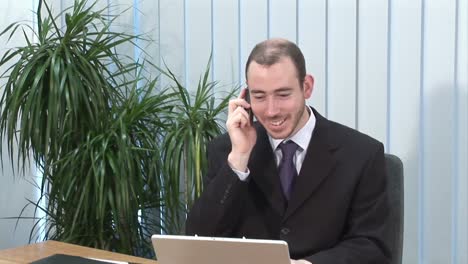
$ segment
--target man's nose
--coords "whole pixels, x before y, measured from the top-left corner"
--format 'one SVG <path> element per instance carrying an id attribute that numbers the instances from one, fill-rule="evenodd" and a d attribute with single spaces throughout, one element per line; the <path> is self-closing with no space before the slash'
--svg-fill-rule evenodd
<path id="1" fill-rule="evenodd" d="M 267 99 L 267 106 L 266 112 L 268 117 L 272 117 L 277 115 L 279 113 L 279 109 L 277 104 L 276 103 L 274 99 Z"/>

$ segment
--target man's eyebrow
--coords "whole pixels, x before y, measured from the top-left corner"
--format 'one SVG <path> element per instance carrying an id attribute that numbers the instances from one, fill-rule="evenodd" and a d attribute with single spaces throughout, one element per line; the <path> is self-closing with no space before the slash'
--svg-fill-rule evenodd
<path id="1" fill-rule="evenodd" d="M 273 91 L 274 93 L 283 92 L 288 92 L 294 89 L 291 87 L 282 87 L 280 88 L 279 88 Z M 254 94 L 263 94 L 267 93 L 265 91 L 253 89 L 249 88 L 251 93 Z"/>
<path id="2" fill-rule="evenodd" d="M 249 91 L 253 94 L 263 94 L 266 92 L 259 90 L 252 89 Z"/>
<path id="3" fill-rule="evenodd" d="M 294 88 L 290 87 L 282 87 L 280 88 L 275 90 L 274 92 L 287 92 L 292 90 Z"/>

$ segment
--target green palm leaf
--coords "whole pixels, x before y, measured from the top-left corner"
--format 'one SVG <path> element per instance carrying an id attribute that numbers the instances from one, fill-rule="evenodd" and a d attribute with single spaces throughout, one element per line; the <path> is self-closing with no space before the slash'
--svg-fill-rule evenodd
<path id="1" fill-rule="evenodd" d="M 191 207 L 195 199 L 199 197 L 203 189 L 202 178 L 206 173 L 207 168 L 206 151 L 206 146 L 210 140 L 224 132 L 224 128 L 220 116 L 227 108 L 228 102 L 237 90 L 233 89 L 225 94 L 220 101 L 216 103 L 215 93 L 218 86 L 216 82 L 209 81 L 211 57 L 206 68 L 197 85 L 194 95 L 190 94 L 189 90 L 180 83 L 175 75 L 166 66 L 166 70 L 159 70 L 173 81 L 174 85 L 173 89 L 178 100 L 172 113 L 171 122 L 166 131 L 163 144 L 164 186 L 165 193 L 162 198 L 165 206 L 166 228 L 169 233 L 184 234 L 184 225 L 187 209 Z"/>

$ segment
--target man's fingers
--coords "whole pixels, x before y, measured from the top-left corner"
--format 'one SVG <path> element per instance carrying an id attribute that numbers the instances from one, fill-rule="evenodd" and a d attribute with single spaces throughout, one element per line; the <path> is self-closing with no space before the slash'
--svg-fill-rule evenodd
<path id="1" fill-rule="evenodd" d="M 236 127 L 240 127 L 242 128 L 246 126 L 249 123 L 248 114 L 243 108 L 239 107 L 234 113 L 233 120 L 236 125 Z"/>
<path id="2" fill-rule="evenodd" d="M 250 108 L 250 104 L 244 99 L 247 91 L 246 89 L 242 89 L 238 97 L 238 98 L 230 100 L 228 106 L 228 119 L 226 123 L 227 126 L 233 128 L 243 128 L 250 124 L 249 115 L 246 110 Z"/>
<path id="3" fill-rule="evenodd" d="M 247 108 L 247 109 L 250 108 L 250 104 L 248 103 L 243 99 L 234 99 L 229 101 L 229 113 L 233 113 L 238 107 Z"/>
<path id="4" fill-rule="evenodd" d="M 245 109 L 241 107 L 237 107 L 230 115 L 230 116 L 226 122 L 227 126 L 233 125 L 235 127 L 242 127 L 242 128 L 249 124 L 249 116 Z"/>

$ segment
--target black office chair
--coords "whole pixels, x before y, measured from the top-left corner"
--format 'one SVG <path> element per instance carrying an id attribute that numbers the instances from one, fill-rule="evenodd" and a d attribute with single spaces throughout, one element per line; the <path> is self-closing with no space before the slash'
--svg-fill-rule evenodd
<path id="1" fill-rule="evenodd" d="M 389 197 L 390 207 L 390 214 L 389 219 L 392 224 L 391 237 L 391 248 L 393 256 L 391 264 L 401 264 L 402 260 L 403 239 L 404 221 L 404 184 L 403 163 L 397 156 L 390 154 L 385 154 L 387 176 L 387 192 Z"/>

